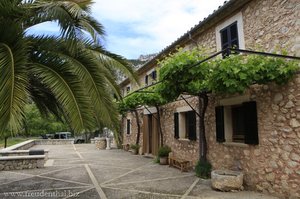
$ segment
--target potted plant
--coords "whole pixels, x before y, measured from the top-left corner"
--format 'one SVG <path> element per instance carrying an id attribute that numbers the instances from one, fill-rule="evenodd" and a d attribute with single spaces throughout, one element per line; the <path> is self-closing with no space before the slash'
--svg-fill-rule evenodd
<path id="1" fill-rule="evenodd" d="M 170 151 L 171 153 L 171 148 L 168 146 L 163 146 L 161 147 L 160 147 L 158 151 L 158 155 L 160 162 L 161 165 L 165 165 L 168 164 L 168 158 Z"/>
<path id="2" fill-rule="evenodd" d="M 132 154 L 137 155 L 139 150 L 140 146 L 139 144 L 131 144 L 130 146 Z"/>

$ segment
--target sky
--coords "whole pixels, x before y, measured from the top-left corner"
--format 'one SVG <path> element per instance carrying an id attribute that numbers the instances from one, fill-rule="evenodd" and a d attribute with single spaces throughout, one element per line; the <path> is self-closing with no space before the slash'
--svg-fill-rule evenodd
<path id="1" fill-rule="evenodd" d="M 224 0 L 94 0 L 94 3 L 92 7 L 92 15 L 104 26 L 106 34 L 105 39 L 103 44 L 107 50 L 125 57 L 129 59 L 135 59 L 144 54 L 158 53 L 197 24 L 224 3 Z M 33 32 L 44 32 L 54 34 L 57 30 L 56 24 L 43 24 L 32 29 Z"/>

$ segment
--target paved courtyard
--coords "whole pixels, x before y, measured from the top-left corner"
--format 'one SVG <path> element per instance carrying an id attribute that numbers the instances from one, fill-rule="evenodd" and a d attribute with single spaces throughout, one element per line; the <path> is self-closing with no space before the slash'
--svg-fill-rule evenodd
<path id="1" fill-rule="evenodd" d="M 195 198 L 208 199 L 274 199 L 274 197 L 269 196 L 258 193 L 246 191 L 233 193 L 224 193 L 211 190 L 208 180 L 202 180 L 196 177 L 193 172 L 187 173 L 182 173 L 177 169 L 159 165 L 154 163 L 153 159 L 132 155 L 128 152 L 120 150 L 97 150 L 93 144 L 81 144 L 79 145 L 38 145 L 33 148 L 38 148 L 49 149 L 49 159 L 46 163 L 46 167 L 41 169 L 23 170 L 17 171 L 2 171 L 0 177 L 0 198 L 60 198 L 105 199 L 138 198 L 142 199 L 147 198 L 158 199 L 167 198 L 178 199 L 182 198 L 191 199 Z"/>

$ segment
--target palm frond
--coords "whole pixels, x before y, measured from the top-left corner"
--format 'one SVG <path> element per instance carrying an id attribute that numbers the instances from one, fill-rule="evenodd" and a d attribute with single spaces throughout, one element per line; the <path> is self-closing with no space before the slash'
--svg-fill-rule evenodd
<path id="1" fill-rule="evenodd" d="M 32 63 L 30 70 L 33 74 L 37 75 L 42 81 L 45 84 L 50 88 L 55 95 L 65 111 L 67 116 L 71 123 L 72 128 L 78 133 L 93 130 L 94 126 L 94 120 L 90 105 L 91 103 L 90 99 L 86 96 L 84 87 L 82 86 L 82 82 L 69 70 L 68 65 L 55 58 L 51 58 L 49 54 L 45 55 L 41 55 L 32 59 L 37 62 Z"/>
<path id="2" fill-rule="evenodd" d="M 106 50 L 101 46 L 94 44 L 88 43 L 90 42 L 85 41 L 86 47 L 89 50 L 94 54 L 94 56 L 98 57 L 98 58 L 101 63 L 105 63 L 104 66 L 110 70 L 118 70 L 120 71 L 131 79 L 132 82 L 138 83 L 138 77 L 135 72 L 131 64 L 129 64 L 127 60 L 121 56 L 119 55 L 117 55 Z"/>
<path id="3" fill-rule="evenodd" d="M 63 121 L 63 115 L 62 113 L 63 111 L 53 92 L 46 86 L 48 85 L 43 84 L 40 79 L 33 75 L 29 75 L 29 91 L 31 100 L 35 103 L 40 112 L 41 112 L 42 116 L 46 117 L 50 114 L 54 115 L 58 120 Z"/>
<path id="4" fill-rule="evenodd" d="M 90 34 L 96 43 L 98 43 L 104 35 L 104 30 L 103 26 L 90 16 L 90 10 L 88 5 L 93 2 L 89 1 L 85 1 L 81 4 L 75 1 L 57 1 L 37 0 L 30 6 L 32 9 L 32 17 L 27 22 L 27 28 L 44 22 L 51 21 L 57 21 L 60 27 L 61 35 L 62 37 L 70 39 L 80 39 L 84 37 L 85 31 Z"/>
<path id="5" fill-rule="evenodd" d="M 0 132 L 7 130 L 12 132 L 16 132 L 21 129 L 23 123 L 22 120 L 24 116 L 23 108 L 26 103 L 28 99 L 28 94 L 26 86 L 28 82 L 27 77 L 27 72 L 26 68 L 27 62 L 27 55 L 26 42 L 23 38 L 23 34 L 18 25 L 11 21 L 7 20 L 8 21 L 0 23 L 0 27 L 6 27 L 6 29 L 0 29 L 0 75 L 1 73 L 0 83 Z"/>
<path id="6" fill-rule="evenodd" d="M 107 126 L 113 126 L 115 121 L 115 116 L 117 112 L 116 108 L 113 102 L 112 96 L 109 90 L 114 88 L 116 93 L 119 93 L 119 89 L 115 82 L 113 77 L 109 70 L 101 65 L 98 59 L 92 54 L 85 49 L 83 45 L 78 45 L 75 56 L 72 52 L 68 52 L 68 48 L 65 47 L 64 40 L 59 38 L 49 37 L 36 37 L 31 40 L 37 40 L 36 43 L 38 46 L 34 49 L 38 49 L 40 53 L 41 52 L 46 52 L 57 58 L 63 60 L 65 64 L 68 64 L 68 66 L 72 72 L 77 75 L 84 85 L 86 92 L 90 97 L 93 101 L 92 106 L 95 113 L 95 117 L 97 120 L 97 124 L 103 123 Z M 108 78 L 110 82 L 108 85 Z M 110 86 L 114 84 L 113 88 Z"/>

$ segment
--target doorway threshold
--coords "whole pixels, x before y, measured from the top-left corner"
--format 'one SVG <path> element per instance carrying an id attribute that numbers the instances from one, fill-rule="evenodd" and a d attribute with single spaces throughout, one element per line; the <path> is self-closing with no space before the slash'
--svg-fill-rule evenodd
<path id="1" fill-rule="evenodd" d="M 155 157 L 155 156 L 149 153 L 146 153 L 142 156 L 146 158 L 150 158 L 154 159 Z"/>

